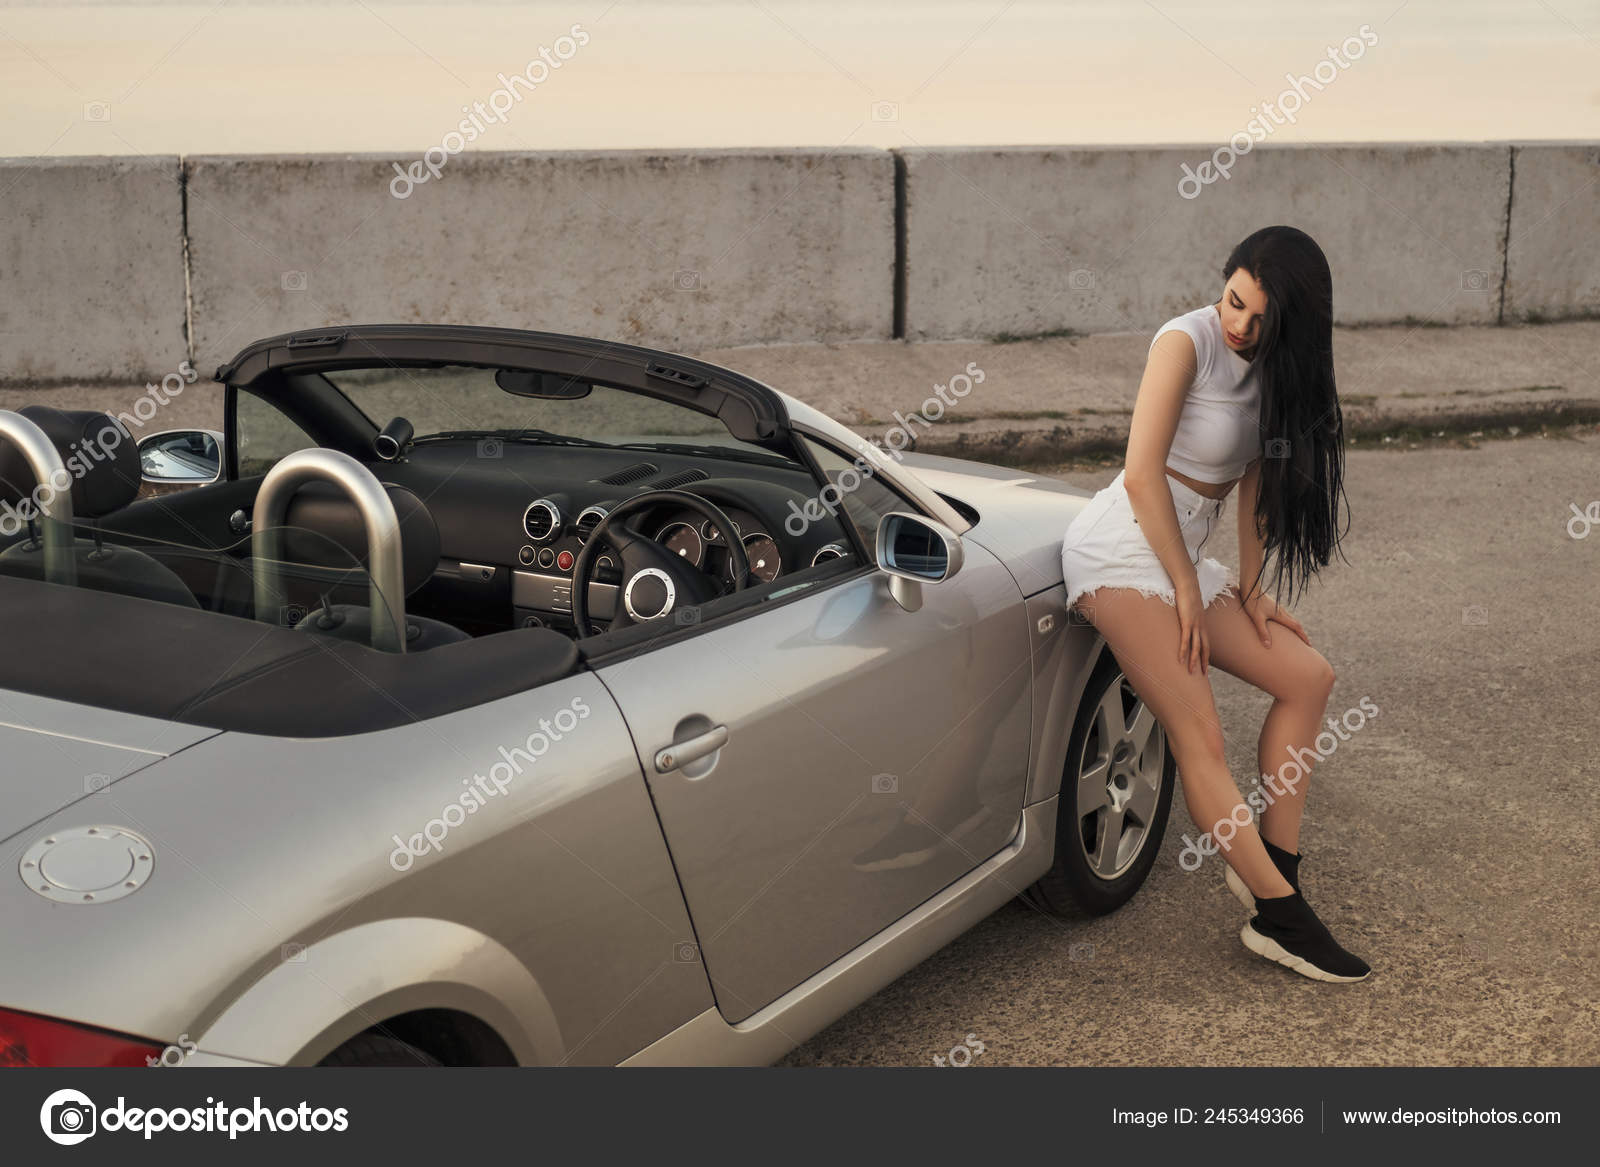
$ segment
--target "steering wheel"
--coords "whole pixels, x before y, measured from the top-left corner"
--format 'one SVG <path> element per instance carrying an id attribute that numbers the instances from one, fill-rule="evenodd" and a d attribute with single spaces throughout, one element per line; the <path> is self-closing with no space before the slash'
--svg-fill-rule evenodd
<path id="1" fill-rule="evenodd" d="M 571 610 L 579 639 L 591 635 L 588 614 L 588 588 L 602 542 L 615 549 L 621 561 L 621 582 L 611 628 L 659 620 L 723 594 L 721 582 L 622 520 L 634 513 L 671 502 L 702 515 L 723 535 L 732 558 L 734 592 L 749 586 L 749 559 L 735 526 L 719 506 L 700 496 L 683 490 L 662 489 L 643 492 L 619 503 L 598 523 L 576 558 L 572 573 Z"/>

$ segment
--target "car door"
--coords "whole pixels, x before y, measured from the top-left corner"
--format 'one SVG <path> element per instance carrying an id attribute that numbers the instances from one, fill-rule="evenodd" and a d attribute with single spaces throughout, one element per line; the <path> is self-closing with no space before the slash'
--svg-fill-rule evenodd
<path id="1" fill-rule="evenodd" d="M 1025 789 L 1030 727 L 1030 644 L 1021 592 L 1004 566 L 983 548 L 967 540 L 964 563 L 951 579 L 922 586 L 923 607 L 908 612 L 890 595 L 890 576 L 873 565 L 767 604 L 736 622 L 673 638 L 655 650 L 598 669 L 630 726 L 722 1014 L 732 1023 L 747 1017 L 926 900 L 1004 846 L 1017 831 Z M 871 548 L 875 514 L 916 509 L 875 481 L 857 489 L 849 507 Z M 691 762 L 660 758 L 661 751 L 710 733 L 721 748 Z"/>

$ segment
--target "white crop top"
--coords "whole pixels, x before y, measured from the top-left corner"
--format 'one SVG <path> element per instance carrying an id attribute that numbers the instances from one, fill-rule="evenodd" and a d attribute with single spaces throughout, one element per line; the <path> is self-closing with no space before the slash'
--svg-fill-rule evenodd
<path id="1" fill-rule="evenodd" d="M 1171 319 L 1152 337 L 1151 348 L 1163 333 L 1177 328 L 1190 336 L 1196 350 L 1196 372 L 1186 397 L 1167 459 L 1167 465 L 1200 481 L 1219 484 L 1240 478 L 1249 463 L 1262 454 L 1259 430 L 1259 378 L 1252 375 L 1255 367 L 1227 346 L 1216 305 L 1207 305 Z"/>

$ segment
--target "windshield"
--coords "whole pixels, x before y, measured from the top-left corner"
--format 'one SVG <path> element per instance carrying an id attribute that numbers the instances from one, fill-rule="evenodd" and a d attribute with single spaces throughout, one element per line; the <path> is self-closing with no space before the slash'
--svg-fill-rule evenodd
<path id="1" fill-rule="evenodd" d="M 534 441 L 565 441 L 613 446 L 703 447 L 707 453 L 782 462 L 762 447 L 735 439 L 717 419 L 678 405 L 601 384 L 580 384 L 581 396 L 546 399 L 522 396 L 503 390 L 496 382 L 494 369 L 457 366 L 438 368 L 386 368 L 336 371 L 325 376 L 379 429 L 398 416 L 411 422 L 416 440 L 492 435 Z"/>

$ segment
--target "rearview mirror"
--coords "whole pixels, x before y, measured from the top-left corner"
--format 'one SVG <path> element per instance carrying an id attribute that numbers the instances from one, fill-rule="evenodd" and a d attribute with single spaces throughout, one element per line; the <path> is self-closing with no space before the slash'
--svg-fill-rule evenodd
<path id="1" fill-rule="evenodd" d="M 558 374 L 534 371 L 510 369 L 498 369 L 495 375 L 495 382 L 503 391 L 520 396 L 542 399 L 579 399 L 587 396 L 592 392 L 593 384 Z"/>
<path id="2" fill-rule="evenodd" d="M 143 482 L 172 486 L 195 486 L 217 482 L 223 475 L 224 434 L 211 430 L 177 430 L 154 434 L 140 440 L 138 444 Z"/>
<path id="3" fill-rule="evenodd" d="M 921 584 L 941 582 L 955 576 L 964 562 L 963 544 L 958 536 L 943 524 L 920 515 L 903 512 L 892 512 L 882 518 L 877 529 L 876 556 L 879 568 L 889 574 L 891 594 L 904 610 L 915 611 L 921 607 Z"/>

